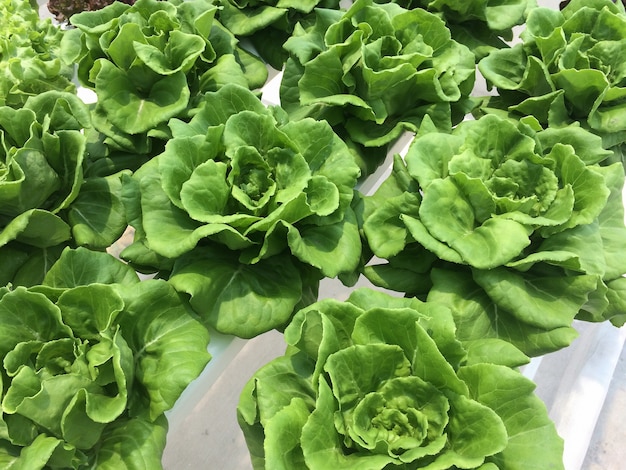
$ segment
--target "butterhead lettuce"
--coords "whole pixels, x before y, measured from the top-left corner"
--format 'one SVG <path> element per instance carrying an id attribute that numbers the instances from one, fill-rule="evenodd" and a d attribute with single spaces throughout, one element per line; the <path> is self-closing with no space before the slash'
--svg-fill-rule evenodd
<path id="1" fill-rule="evenodd" d="M 63 246 L 71 243 L 103 250 L 119 238 L 127 224 L 121 200 L 121 175 L 115 174 L 105 177 L 84 178 L 87 147 L 86 130 L 91 128 L 91 117 L 88 107 L 73 93 L 50 90 L 27 99 L 23 107 L 17 109 L 7 106 L 0 107 L 0 254 L 0 286 L 9 282 L 22 285 L 39 284 L 53 261 L 57 259 Z"/>
<path id="2" fill-rule="evenodd" d="M 393 174 L 373 196 L 366 199 L 364 233 L 374 254 L 390 261 L 365 268 L 366 275 L 377 284 L 414 295 L 442 298 L 461 316 L 471 317 L 468 312 L 475 311 L 474 321 L 485 327 L 459 329 L 470 334 L 507 338 L 530 355 L 566 346 L 575 334 L 570 323 L 576 317 L 600 321 L 612 316 L 607 295 L 607 284 L 618 281 L 626 271 L 624 252 L 625 229 L 621 196 L 624 181 L 620 164 L 599 165 L 611 154 L 602 147 L 601 139 L 577 126 L 535 132 L 525 126 L 489 114 L 477 120 L 461 123 L 452 133 L 424 132 L 416 137 L 403 160 L 396 156 Z M 473 309 L 464 305 L 471 301 Z"/>
<path id="3" fill-rule="evenodd" d="M 128 185 L 129 220 L 136 230 L 136 242 L 121 253 L 123 257 L 138 266 L 152 266 L 171 275 L 170 282 L 178 289 L 191 295 L 191 303 L 201 316 L 220 331 L 249 337 L 285 324 L 302 298 L 314 298 L 318 281 L 322 276 L 333 277 L 355 269 L 359 261 L 361 244 L 355 214 L 351 206 L 359 170 L 349 149 L 327 123 L 310 119 L 289 121 L 279 108 L 266 108 L 252 92 L 241 86 L 226 85 L 216 92 L 207 93 L 202 107 L 189 123 L 174 119 L 170 123 L 173 138 L 168 142 L 164 151 L 137 171 Z"/>
<path id="4" fill-rule="evenodd" d="M 254 89 L 263 85 L 267 77 L 267 68 L 262 61 L 239 46 L 237 39 L 214 18 L 217 8 L 210 0 L 173 1 L 140 0 L 131 5 L 115 2 L 97 11 L 86 11 L 72 16 L 70 22 L 75 27 L 67 32 L 62 41 L 63 58 L 69 63 L 76 63 L 78 79 L 82 85 L 95 91 L 97 100 L 93 114 L 94 127 L 105 136 L 104 142 L 117 159 L 130 155 L 151 156 L 161 151 L 164 141 L 170 137 L 166 123 L 172 116 L 186 118 L 204 92 L 213 91 L 226 83 L 235 83 Z M 143 161 L 137 157 L 134 165 L 128 164 L 130 169 L 136 169 Z"/>
<path id="5" fill-rule="evenodd" d="M 339 135 L 353 146 L 364 172 L 372 171 L 386 154 L 387 145 L 393 142 L 406 130 L 416 131 L 425 114 L 429 114 L 438 126 L 444 129 L 461 120 L 467 110 L 467 99 L 474 82 L 474 56 L 469 49 L 453 40 L 449 30 L 439 17 L 422 9 L 407 10 L 394 3 L 376 4 L 371 0 L 356 0 L 346 12 L 328 9 L 315 9 L 316 19 L 314 25 L 296 27 L 292 36 L 283 46 L 289 53 L 280 88 L 281 105 L 294 119 L 306 116 L 327 120 Z"/>
<path id="6" fill-rule="evenodd" d="M 623 65 L 626 40 L 626 15 L 622 3 L 604 0 L 591 2 L 571 1 L 562 11 L 546 8 L 534 8 L 530 13 L 521 36 L 522 42 L 512 47 L 492 52 L 479 63 L 479 68 L 489 84 L 497 88 L 499 97 L 488 100 L 482 111 L 489 112 L 505 111 L 516 117 L 532 115 L 544 126 L 558 127 L 577 122 L 603 138 L 605 147 L 614 149 L 619 160 L 622 156 L 622 147 L 626 139 L 626 109 L 624 103 L 626 76 Z"/>
<path id="7" fill-rule="evenodd" d="M 357 289 L 345 303 L 329 299 L 320 301 L 298 312 L 285 332 L 288 348 L 286 354 L 270 362 L 257 371 L 242 391 L 238 409 L 238 419 L 244 433 L 255 469 L 431 469 L 562 468 L 562 443 L 547 415 L 545 405 L 533 394 L 534 384 L 509 367 L 486 361 L 468 362 L 465 351 L 455 336 L 455 325 L 450 311 L 436 303 L 395 297 L 368 289 Z"/>
<path id="8" fill-rule="evenodd" d="M 86 144 L 80 129 L 90 125 L 89 112 L 82 102 L 72 93 L 49 91 L 36 96 L 30 97 L 22 108 L 16 109 L 6 106 L 0 107 L 0 254 L 0 284 L 4 285 L 15 278 L 27 262 L 39 264 L 36 260 L 47 258 L 47 250 L 71 239 L 71 227 L 61 214 L 76 199 L 83 180 L 83 162 Z M 38 284 L 43 278 L 43 273 L 38 273 Z"/>
<path id="9" fill-rule="evenodd" d="M 217 2 L 221 8 L 217 14 L 219 20 L 237 37 L 244 37 L 249 40 L 262 57 L 275 69 L 281 70 L 289 54 L 283 49 L 284 42 L 292 35 L 295 25 L 300 22 L 305 22 L 312 16 L 314 8 L 340 9 L 340 0 L 249 0 L 245 1 L 235 0 L 220 0 Z"/>
<path id="10" fill-rule="evenodd" d="M 163 279 L 140 282 L 133 270 L 112 256 L 83 249 L 71 250 L 67 249 L 49 271 L 42 285 L 30 287 L 2 288 L 0 292 L 0 355 L 3 359 L 0 424 L 0 462 L 3 468 L 123 468 L 152 469 L 161 468 L 160 460 L 165 444 L 167 422 L 163 413 L 171 407 L 184 389 L 200 372 L 209 360 L 207 330 L 193 317 L 186 303 Z"/>
<path id="11" fill-rule="evenodd" d="M 423 8 L 442 17 L 451 31 L 454 39 L 468 46 L 479 59 L 492 50 L 507 47 L 505 41 L 511 41 L 513 37 L 513 27 L 523 24 L 530 10 L 538 6 L 536 0 L 506 0 L 502 1 L 484 0 L 469 0 L 461 2 L 454 0 L 392 0 L 396 3 L 408 9 Z M 387 3 L 386 0 L 377 1 L 377 3 Z"/>
<path id="12" fill-rule="evenodd" d="M 1 0 L 0 5 L 0 104 L 18 108 L 22 107 L 28 97 L 50 90 L 74 92 L 76 87 L 71 81 L 73 73 L 73 67 L 62 62 L 60 58 L 60 44 L 64 31 L 58 26 L 53 24 L 50 19 L 41 19 L 33 4 L 27 0 Z"/>

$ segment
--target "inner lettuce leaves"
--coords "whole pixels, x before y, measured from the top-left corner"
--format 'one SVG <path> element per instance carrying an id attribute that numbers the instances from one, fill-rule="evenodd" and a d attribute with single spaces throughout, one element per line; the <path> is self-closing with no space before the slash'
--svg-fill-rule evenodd
<path id="1" fill-rule="evenodd" d="M 392 296 L 362 287 L 353 292 L 346 302 L 325 299 L 299 311 L 285 331 L 287 353 L 260 368 L 242 390 L 238 408 L 238 420 L 245 436 L 254 469 L 363 469 L 419 468 L 423 469 L 562 468 L 563 444 L 547 414 L 545 406 L 533 393 L 534 384 L 514 369 L 498 363 L 498 359 L 515 363 L 523 355 L 513 347 L 498 354 L 495 349 L 485 357 L 468 353 L 455 336 L 456 327 L 451 312 L 439 303 Z"/>
<path id="2" fill-rule="evenodd" d="M 624 183 L 623 171 L 619 163 L 601 166 L 611 153 L 604 149 L 600 138 L 578 126 L 533 131 L 529 126 L 488 114 L 477 120 L 462 123 L 449 134 L 425 126 L 413 142 L 403 160 L 396 156 L 393 172 L 373 196 L 364 198 L 363 232 L 374 255 L 387 261 L 373 263 L 364 269 L 366 276 L 377 285 L 424 298 L 444 299 L 467 328 L 460 328 L 467 340 L 483 336 L 506 339 L 531 356 L 568 346 L 575 335 L 571 325 L 574 318 L 603 322 L 616 314 L 610 305 L 622 291 L 615 282 L 626 273 L 624 213 L 621 194 Z"/>
<path id="3" fill-rule="evenodd" d="M 516 118 L 531 115 L 544 127 L 562 127 L 575 122 L 601 136 L 605 146 L 615 152 L 614 160 L 623 161 L 623 147 L 626 140 L 626 108 L 624 104 L 626 93 L 626 72 L 623 66 L 626 41 L 626 13 L 621 2 L 606 0 L 587 2 L 579 0 L 570 2 L 560 11 L 544 7 L 533 9 L 528 16 L 520 43 L 505 49 L 494 51 L 479 62 L 478 67 L 488 84 L 497 88 L 499 96 L 486 99 L 476 113 L 507 113 Z"/>
<path id="4" fill-rule="evenodd" d="M 160 468 L 167 427 L 164 412 L 171 408 L 184 389 L 202 370 L 210 358 L 207 350 L 208 334 L 176 291 L 163 280 L 140 281 L 133 269 L 109 255 L 80 248 L 75 250 L 66 249 L 48 273 L 42 285 L 4 289 L 0 294 L 0 355 L 3 359 L 0 425 L 0 460 L 5 468 L 43 469 L 48 468 L 122 468 L 151 469 Z"/>
<path id="5" fill-rule="evenodd" d="M 370 0 L 356 0 L 346 12 L 321 8 L 315 10 L 315 22 L 309 26 L 298 25 L 284 47 L 289 52 L 280 87 L 281 106 L 294 118 L 311 117 L 328 121 L 335 130 L 358 154 L 364 175 L 372 172 L 386 155 L 387 147 L 406 131 L 416 132 L 425 114 L 429 114 L 439 127 L 448 130 L 461 119 L 472 106 L 469 95 L 473 88 L 475 71 L 474 56 L 468 48 L 453 40 L 449 30 L 439 17 L 422 9 L 407 10 L 394 3 L 377 4 Z"/>
<path id="6" fill-rule="evenodd" d="M 316 298 L 319 279 L 354 271 L 360 261 L 361 245 L 356 216 L 351 206 L 359 169 L 350 150 L 327 123 L 309 118 L 291 122 L 280 108 L 266 108 L 252 91 L 232 83 L 206 95 L 198 113 L 188 122 L 172 118 L 169 124 L 173 136 L 162 153 L 140 168 L 125 184 L 129 223 L 135 228 L 135 242 L 121 253 L 122 257 L 143 270 L 160 270 L 175 288 L 190 295 L 192 305 L 204 321 L 222 332 L 248 337 L 286 324 L 298 303 Z"/>
<path id="7" fill-rule="evenodd" d="M 188 118 L 205 92 L 214 91 L 226 83 L 235 83 L 254 89 L 261 87 L 269 76 L 266 66 L 259 58 L 240 47 L 235 36 L 214 18 L 218 7 L 210 0 L 170 1 L 140 0 L 131 5 L 115 2 L 97 11 L 85 11 L 72 16 L 70 22 L 74 27 L 66 33 L 61 43 L 63 58 L 67 63 L 76 63 L 78 80 L 84 86 L 95 91 L 97 99 L 93 112 L 94 129 L 101 133 L 92 139 L 102 145 L 93 147 L 91 159 L 103 160 L 102 167 L 136 169 L 150 157 L 162 151 L 164 143 L 170 138 L 167 122 L 171 117 Z"/>
<path id="8" fill-rule="evenodd" d="M 65 245 L 72 243 L 97 249 L 104 249 L 118 239 L 127 225 L 121 199 L 121 174 L 114 174 L 107 177 L 84 177 L 88 147 L 85 131 L 91 128 L 91 117 L 88 107 L 73 93 L 49 90 L 28 98 L 18 110 L 8 106 L 0 106 L 0 284 L 29 285 L 40 284 L 46 271 L 57 258 Z"/>

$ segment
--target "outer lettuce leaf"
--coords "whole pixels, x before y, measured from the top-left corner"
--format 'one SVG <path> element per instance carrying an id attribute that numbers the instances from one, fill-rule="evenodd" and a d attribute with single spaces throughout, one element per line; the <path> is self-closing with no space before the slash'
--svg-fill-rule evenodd
<path id="1" fill-rule="evenodd" d="M 167 427 L 166 419 L 162 416 L 154 422 L 146 421 L 136 418 L 119 421 L 107 427 L 102 438 L 102 444 L 98 450 L 96 460 L 99 468 L 108 469 L 130 468 L 140 470 L 145 470 L 161 468 L 161 458 L 166 441 Z"/>
<path id="2" fill-rule="evenodd" d="M 210 358 L 206 348 L 209 339 L 206 330 L 202 328 L 176 292 L 163 281 L 149 280 L 126 287 L 120 287 L 119 292 L 125 304 L 125 308 L 118 318 L 121 327 L 129 339 L 129 346 L 135 353 L 135 376 L 145 390 L 149 404 L 148 420 L 153 421 L 164 412 L 170 409 L 188 384 L 199 375 Z M 144 404 L 138 400 L 133 405 L 138 408 Z"/>
<path id="3" fill-rule="evenodd" d="M 5 465 L 9 469 L 23 468 L 42 469 L 46 468 L 47 464 L 54 464 L 67 467 L 74 466 L 86 463 L 86 459 L 80 455 L 76 455 L 75 451 L 66 448 L 61 440 L 42 434 L 35 438 L 31 445 L 22 449 L 19 454 L 11 452 L 5 452 L 5 449 L 0 450 L 0 462 Z"/>
<path id="4" fill-rule="evenodd" d="M 495 338 L 511 343 L 528 355 L 535 356 L 566 347 L 578 336 L 571 324 L 574 318 L 587 300 L 586 296 L 577 304 L 565 311 L 555 310 L 532 312 L 538 315 L 543 314 L 546 321 L 550 321 L 551 327 L 539 326 L 540 321 L 535 319 L 535 324 L 523 317 L 523 313 L 518 311 L 516 315 L 499 304 L 497 299 L 492 299 L 467 271 L 457 271 L 441 269 L 434 269 L 431 274 L 433 285 L 428 294 L 428 299 L 448 306 L 453 312 L 461 340 L 472 342 L 481 339 Z M 536 295 L 532 288 L 525 292 L 525 299 Z M 589 285 L 591 281 L 584 281 L 587 285 L 587 293 L 595 289 L 595 285 Z M 562 322 L 557 322 L 553 315 L 558 315 Z M 492 289 L 497 288 L 498 283 L 491 285 Z M 517 305 L 523 310 L 527 305 Z M 514 272 L 509 275 L 515 276 Z"/>
<path id="5" fill-rule="evenodd" d="M 356 216 L 351 205 L 359 170 L 349 149 L 326 123 L 308 119 L 289 121 L 281 109 L 267 109 L 251 91 L 236 85 L 227 85 L 216 92 L 208 93 L 199 111 L 189 123 L 174 119 L 170 123 L 173 136 L 162 153 L 138 170 L 126 186 L 130 223 L 137 229 L 134 244 L 122 252 L 122 257 L 143 267 L 149 260 L 145 248 L 155 252 L 153 270 L 161 267 L 158 256 L 172 261 L 170 279 L 176 288 L 191 295 L 194 308 L 203 319 L 219 331 L 250 337 L 286 323 L 298 303 L 310 301 L 309 291 L 316 293 L 319 279 L 354 271 L 360 261 L 361 245 Z"/>
<path id="6" fill-rule="evenodd" d="M 14 285 L 18 285 L 29 287 L 34 285 L 41 284 L 46 274 L 50 268 L 59 257 L 65 246 L 64 244 L 56 245 L 51 248 L 37 248 L 15 242 L 12 242 L 0 248 L 0 255 L 3 260 L 2 266 L 3 270 L 0 279 L 0 285 L 6 286 L 10 283 Z"/>
<path id="7" fill-rule="evenodd" d="M 139 278 L 132 268 L 109 255 L 105 253 L 91 251 L 85 248 L 67 249 L 62 253 L 60 262 L 53 265 L 48 272 L 42 284 L 50 288 L 62 290 L 93 284 L 109 284 L 113 283 L 128 284 L 134 284 L 139 282 Z"/>
<path id="8" fill-rule="evenodd" d="M 562 443 L 555 439 L 554 423 L 547 416 L 545 405 L 539 398 L 530 393 L 535 387 L 533 383 L 516 372 L 501 366 L 495 366 L 488 364 L 478 364 L 461 368 L 459 374 L 468 386 L 472 398 L 494 410 L 503 420 L 507 429 L 508 444 L 505 450 L 487 460 L 497 465 L 497 468 L 523 469 L 528 468 L 562 468 Z M 539 448 L 525 434 L 530 430 L 537 441 L 552 443 L 548 448 Z M 520 397 L 522 389 L 525 396 Z M 497 394 L 491 391 L 498 390 Z"/>
<path id="9" fill-rule="evenodd" d="M 287 323 L 303 294 L 303 282 L 299 270 L 289 258 L 273 257 L 251 265 L 240 264 L 237 254 L 212 247 L 212 249 L 198 249 L 176 261 L 169 281 L 177 290 L 191 294 L 191 304 L 206 322 L 221 332 L 249 338 Z"/>
<path id="10" fill-rule="evenodd" d="M 455 336 L 455 326 L 449 311 L 437 303 L 393 297 L 367 289 L 359 289 L 345 302 L 326 299 L 300 311 L 285 331 L 288 353 L 263 366 L 244 387 L 238 409 L 238 419 L 250 451 L 254 468 L 364 468 L 381 469 L 395 466 L 436 469 L 453 468 L 493 468 L 503 462 L 523 462 L 518 453 L 537 447 L 533 462 L 547 459 L 557 468 L 561 468 L 562 443 L 547 415 L 545 407 L 532 393 L 535 385 L 515 371 L 487 360 L 464 365 L 468 358 Z M 524 420 L 516 419 L 520 410 L 528 414 Z"/>
<path id="11" fill-rule="evenodd" d="M 93 177 L 85 180 L 77 197 L 67 212 L 68 219 L 72 228 L 72 235 L 77 245 L 96 248 L 105 248 L 109 246 L 122 235 L 127 226 L 125 211 L 122 200 L 122 174 L 118 173 L 107 177 Z"/>

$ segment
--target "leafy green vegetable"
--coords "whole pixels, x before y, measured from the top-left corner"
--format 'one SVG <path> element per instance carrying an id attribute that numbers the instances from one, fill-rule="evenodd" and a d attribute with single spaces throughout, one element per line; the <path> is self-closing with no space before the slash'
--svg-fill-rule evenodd
<path id="1" fill-rule="evenodd" d="M 623 66 L 626 40 L 626 15 L 622 4 L 606 0 L 586 2 L 580 0 L 569 3 L 562 11 L 546 8 L 537 8 L 531 11 L 521 36 L 522 42 L 510 48 L 492 52 L 479 63 L 479 68 L 489 84 L 497 87 L 500 97 L 488 99 L 482 112 L 495 112 L 503 110 L 517 117 L 532 114 L 543 126 L 562 127 L 574 121 L 603 137 L 605 147 L 614 149 L 617 157 L 621 158 L 622 146 L 626 140 L 626 108 L 624 102 L 626 79 L 626 71 Z"/>
<path id="2" fill-rule="evenodd" d="M 310 19 L 314 8 L 339 9 L 340 0 L 251 0 L 243 2 L 236 0 L 220 0 L 216 2 L 221 8 L 217 14 L 218 19 L 234 34 L 238 37 L 246 37 L 263 58 L 275 69 L 280 70 L 289 56 L 283 48 L 284 43 L 292 34 L 296 23 L 304 23 Z"/>
<path id="3" fill-rule="evenodd" d="M 28 98 L 22 108 L 0 107 L 0 252 L 2 256 L 0 260 L 0 284 L 31 285 L 40 283 L 47 269 L 60 253 L 59 247 L 71 242 L 99 249 L 105 249 L 120 236 L 126 227 L 126 219 L 121 200 L 121 174 L 116 174 L 106 177 L 84 179 L 83 171 L 87 145 L 83 131 L 91 126 L 89 108 L 73 93 L 50 90 Z"/>
<path id="4" fill-rule="evenodd" d="M 0 106 L 22 107 L 28 97 L 50 90 L 74 92 L 76 88 L 72 82 L 73 68 L 60 60 L 60 43 L 64 32 L 57 26 L 52 24 L 51 19 L 40 19 L 37 10 L 28 0 L 1 0 L 0 5 Z"/>
<path id="5" fill-rule="evenodd" d="M 249 337 L 284 324 L 303 297 L 309 298 L 308 290 L 316 293 L 319 279 L 354 270 L 358 265 L 361 245 L 356 219 L 351 203 L 359 170 L 348 148 L 326 123 L 311 119 L 289 122 L 279 108 L 267 109 L 252 92 L 242 86 L 226 85 L 216 92 L 207 93 L 200 110 L 189 123 L 174 119 L 169 123 L 173 136 L 163 152 L 142 167 L 127 184 L 129 221 L 136 229 L 136 242 L 120 255 L 144 269 L 156 261 L 155 269 L 172 270 L 170 281 L 177 289 L 191 295 L 191 304 L 202 317 L 220 331 Z"/>
<path id="6" fill-rule="evenodd" d="M 43 285 L 5 290 L 0 297 L 0 355 L 3 361 L 0 425 L 0 460 L 5 468 L 124 468 L 149 469 L 160 468 L 160 457 L 164 449 L 167 424 L 163 413 L 171 407 L 184 389 L 201 371 L 210 358 L 207 351 L 208 335 L 206 329 L 192 316 L 188 307 L 172 287 L 162 280 L 140 282 L 133 270 L 109 255 L 82 249 L 67 249 L 48 273 Z"/>
<path id="7" fill-rule="evenodd" d="M 358 0 L 345 12 L 327 9 L 316 9 L 316 23 L 306 28 L 299 25 L 285 45 L 289 54 L 280 88 L 281 105 L 294 119 L 306 116 L 327 120 L 344 140 L 350 144 L 361 158 L 360 164 L 365 173 L 372 171 L 386 154 L 387 145 L 395 141 L 405 130 L 416 131 L 426 113 L 444 130 L 463 118 L 468 108 L 468 96 L 474 84 L 474 56 L 468 48 L 451 39 L 450 32 L 440 17 L 421 9 L 407 10 L 393 3 L 379 5 L 370 0 Z"/>
<path id="8" fill-rule="evenodd" d="M 84 125 L 89 125 L 89 112 L 74 94 L 49 91 L 28 99 L 23 108 L 17 110 L 7 106 L 0 107 L 0 133 L 2 145 L 0 151 L 0 250 L 3 254 L 0 261 L 3 285 L 13 279 L 27 259 L 33 256 L 31 246 L 39 252 L 68 241 L 71 236 L 70 225 L 58 214 L 76 199 L 83 179 L 82 164 L 85 151 L 85 142 L 80 130 Z M 42 276 L 36 282 L 41 282 Z M 17 250 L 20 254 L 13 254 Z"/>
<path id="9" fill-rule="evenodd" d="M 482 336 L 507 339 L 528 354 L 539 354 L 566 346 L 576 334 L 570 326 L 575 316 L 597 322 L 611 317 L 606 284 L 626 273 L 624 213 L 620 195 L 625 180 L 620 165 L 599 166 L 610 153 L 603 149 L 600 138 L 576 126 L 534 132 L 527 125 L 518 125 L 491 114 L 476 120 L 464 122 L 449 134 L 424 129 L 411 145 L 403 161 L 397 156 L 393 173 L 373 197 L 365 198 L 363 231 L 374 254 L 390 261 L 365 268 L 365 274 L 377 285 L 446 302 L 465 327 L 459 326 L 460 336 L 468 340 Z"/>
<path id="10" fill-rule="evenodd" d="M 287 354 L 272 361 L 257 371 L 242 392 L 238 409 L 238 418 L 246 439 L 255 469 L 361 469 L 422 468 L 437 469 L 460 468 L 562 468 L 562 442 L 547 415 L 545 405 L 533 394 L 534 384 L 510 368 L 467 354 L 455 336 L 455 325 L 450 311 L 437 303 L 394 297 L 368 289 L 357 289 L 345 303 L 330 299 L 320 301 L 298 312 L 285 331 L 285 338 L 289 346 Z M 519 352 L 513 349 L 490 357 L 517 361 Z"/>
<path id="11" fill-rule="evenodd" d="M 537 7 L 537 0 L 511 0 L 503 1 L 483 0 L 469 0 L 462 2 L 451 0 L 392 0 L 396 3 L 407 9 L 423 8 L 442 17 L 451 31 L 453 38 L 463 44 L 467 45 L 479 59 L 492 50 L 507 47 L 504 40 L 509 41 L 513 39 L 513 27 L 524 23 L 530 10 Z M 388 3 L 384 0 L 375 0 L 379 3 Z"/>
<path id="12" fill-rule="evenodd" d="M 140 0 L 131 5 L 117 2 L 96 11 L 87 11 L 73 15 L 70 21 L 75 28 L 67 32 L 61 43 L 64 61 L 77 64 L 77 76 L 81 84 L 94 90 L 97 96 L 93 119 L 95 129 L 104 135 L 104 147 L 100 147 L 100 157 L 114 161 L 114 168 L 136 169 L 148 158 L 161 151 L 166 140 L 170 137 L 166 123 L 171 117 L 188 118 L 204 92 L 215 90 L 227 83 L 236 83 L 253 89 L 264 85 L 268 73 L 265 63 L 240 47 L 235 37 L 214 18 L 217 8 L 211 0 L 172 1 Z"/>

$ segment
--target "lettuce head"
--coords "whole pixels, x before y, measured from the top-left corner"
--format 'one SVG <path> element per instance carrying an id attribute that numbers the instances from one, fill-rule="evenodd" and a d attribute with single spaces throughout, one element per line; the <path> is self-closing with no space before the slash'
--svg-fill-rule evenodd
<path id="1" fill-rule="evenodd" d="M 517 117 L 532 115 L 544 126 L 561 127 L 576 122 L 602 137 L 606 148 L 614 149 L 616 159 L 621 160 L 623 144 L 626 140 L 626 106 L 623 101 L 626 94 L 626 72 L 623 66 L 626 41 L 626 14 L 622 3 L 605 0 L 587 2 L 578 0 L 570 2 L 562 11 L 546 8 L 536 8 L 531 11 L 521 36 L 522 42 L 512 47 L 492 52 L 479 62 L 479 69 L 489 84 L 496 87 L 500 96 L 489 99 L 483 108 L 484 112 L 505 112 Z"/>
<path id="2" fill-rule="evenodd" d="M 2 359 L 0 425 L 0 463 L 3 468 L 64 468 L 83 469 L 101 467 L 159 469 L 168 425 L 163 412 L 171 408 L 184 389 L 203 369 L 210 357 L 207 351 L 208 332 L 194 317 L 185 301 L 163 280 L 140 281 L 135 272 L 125 264 L 109 255 L 84 249 L 66 249 L 47 274 L 42 285 L 29 287 L 0 288 L 0 355 Z"/>
<path id="3" fill-rule="evenodd" d="M 423 9 L 407 10 L 394 3 L 377 4 L 370 0 L 356 0 L 346 12 L 328 9 L 317 9 L 315 23 L 309 26 L 298 26 L 284 46 L 290 56 L 286 63 L 280 89 L 281 106 L 294 118 L 306 116 L 327 120 L 339 135 L 351 145 L 358 156 L 364 173 L 372 171 L 386 154 L 388 144 L 394 142 L 405 130 L 416 131 L 425 115 L 429 114 L 438 126 L 444 129 L 461 120 L 468 110 L 468 97 L 473 87 L 475 69 L 474 56 L 470 50 L 452 39 L 450 32 L 441 18 Z"/>
<path id="4" fill-rule="evenodd" d="M 601 165 L 611 154 L 603 148 L 600 138 L 578 126 L 534 131 L 529 127 L 490 114 L 475 121 L 466 121 L 449 133 L 424 131 L 415 138 L 403 160 L 397 156 L 392 175 L 373 196 L 366 198 L 363 230 L 373 253 L 389 262 L 367 266 L 364 273 L 376 284 L 413 295 L 443 299 L 468 323 L 467 334 L 506 338 L 529 354 L 539 354 L 568 345 L 576 334 L 570 325 L 575 317 L 596 321 L 608 320 L 616 313 L 611 301 L 621 290 L 622 276 L 626 272 L 624 211 L 621 196 L 624 180 L 621 164 Z M 483 326 L 473 329 L 469 326 L 472 321 Z"/>
<path id="5" fill-rule="evenodd" d="M 288 352 L 259 369 L 244 388 L 240 397 L 238 416 L 255 469 L 441 469 L 489 469 L 562 468 L 563 444 L 547 414 L 545 406 L 533 393 L 534 384 L 510 367 L 467 353 L 455 336 L 455 325 L 450 310 L 436 303 L 395 297 L 368 289 L 357 289 L 345 303 L 332 299 L 322 300 L 298 312 L 285 332 Z M 512 348 L 490 357 L 518 360 L 520 352 Z"/>
<path id="6" fill-rule="evenodd" d="M 233 84 L 207 94 L 200 110 L 189 123 L 174 119 L 169 123 L 173 137 L 161 153 L 137 171 L 127 185 L 131 205 L 129 219 L 136 231 L 136 242 L 121 253 L 123 257 L 139 267 L 152 267 L 171 275 L 170 282 L 178 289 L 191 295 L 191 303 L 201 316 L 220 331 L 248 337 L 284 324 L 302 298 L 315 298 L 316 286 L 321 276 L 332 277 L 354 270 L 359 262 L 361 245 L 355 213 L 351 206 L 359 169 L 348 147 L 325 122 L 308 119 L 289 121 L 281 108 L 266 108 L 250 90 Z"/>

